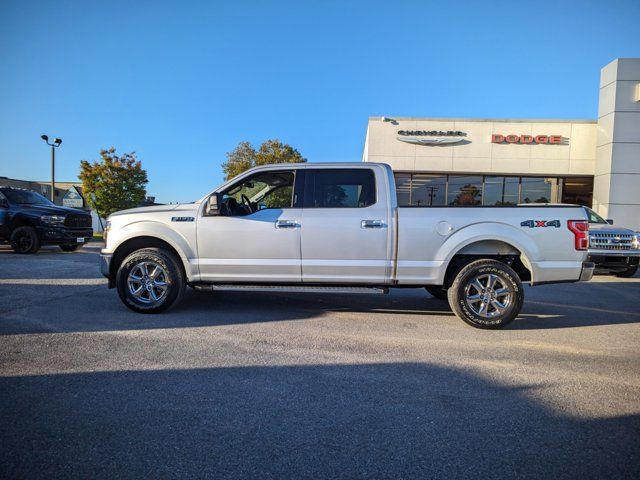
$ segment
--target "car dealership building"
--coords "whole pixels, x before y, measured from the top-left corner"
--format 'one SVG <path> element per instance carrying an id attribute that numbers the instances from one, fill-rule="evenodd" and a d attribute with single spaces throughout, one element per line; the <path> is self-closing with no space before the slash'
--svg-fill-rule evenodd
<path id="1" fill-rule="evenodd" d="M 640 59 L 616 59 L 601 70 L 598 120 L 469 119 L 376 117 L 369 119 L 363 157 L 364 161 L 389 163 L 395 171 L 398 196 L 401 205 L 429 206 L 446 205 L 514 205 L 518 203 L 550 202 L 575 203 L 590 206 L 604 217 L 614 219 L 615 224 L 640 230 Z"/>

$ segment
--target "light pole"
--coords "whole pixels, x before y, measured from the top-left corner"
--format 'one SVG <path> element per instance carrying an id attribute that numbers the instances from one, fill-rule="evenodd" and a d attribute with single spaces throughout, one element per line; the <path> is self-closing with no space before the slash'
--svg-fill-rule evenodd
<path id="1" fill-rule="evenodd" d="M 51 200 L 54 204 L 55 190 L 55 148 L 59 147 L 62 142 L 63 141 L 59 138 L 54 139 L 53 143 L 49 143 L 49 137 L 45 134 L 41 135 L 41 139 L 45 141 L 47 145 L 51 146 Z"/>

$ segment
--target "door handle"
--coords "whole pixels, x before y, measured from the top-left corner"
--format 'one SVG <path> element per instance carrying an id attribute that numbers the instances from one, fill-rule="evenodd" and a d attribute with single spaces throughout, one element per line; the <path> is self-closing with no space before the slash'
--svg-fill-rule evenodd
<path id="1" fill-rule="evenodd" d="M 300 224 L 295 221 L 291 220 L 279 220 L 275 222 L 275 228 L 279 229 L 286 228 L 290 228 L 288 229 L 295 228 L 299 228 Z"/>
<path id="2" fill-rule="evenodd" d="M 361 228 L 365 228 L 369 229 L 374 228 L 376 229 L 385 228 L 388 226 L 381 220 L 362 220 L 361 223 Z"/>

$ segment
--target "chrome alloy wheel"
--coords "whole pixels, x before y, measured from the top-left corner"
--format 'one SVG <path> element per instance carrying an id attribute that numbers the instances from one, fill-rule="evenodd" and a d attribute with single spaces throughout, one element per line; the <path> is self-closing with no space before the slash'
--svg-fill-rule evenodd
<path id="1" fill-rule="evenodd" d="M 513 301 L 513 292 L 510 286 L 498 276 L 494 274 L 484 274 L 472 278 L 465 288 L 465 303 L 475 314 L 485 318 L 491 318 L 502 315 Z"/>
<path id="2" fill-rule="evenodd" d="M 142 303 L 149 304 L 153 304 L 160 303 L 167 294 L 168 290 L 167 278 L 167 274 L 164 268 L 158 264 L 152 261 L 143 261 L 133 266 L 129 272 L 127 282 L 129 292 L 134 298 Z"/>

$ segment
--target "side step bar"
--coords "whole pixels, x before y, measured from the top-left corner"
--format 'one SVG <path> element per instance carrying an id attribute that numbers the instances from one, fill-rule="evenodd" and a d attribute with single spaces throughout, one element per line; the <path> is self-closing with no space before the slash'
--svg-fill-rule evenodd
<path id="1" fill-rule="evenodd" d="M 217 284 L 193 284 L 192 286 L 199 291 L 240 291 L 261 292 L 284 293 L 326 293 L 349 294 L 387 294 L 389 289 L 385 287 L 359 287 L 337 286 L 289 286 L 259 285 Z"/>

